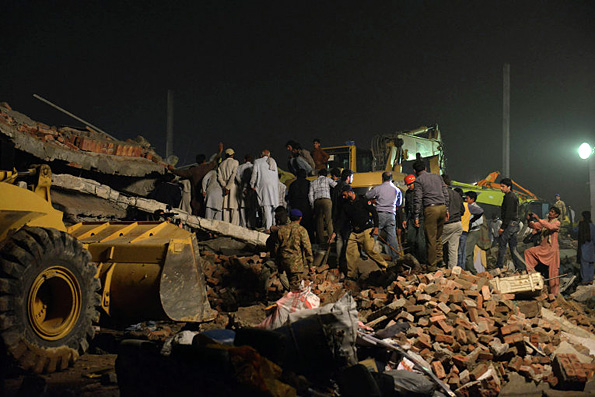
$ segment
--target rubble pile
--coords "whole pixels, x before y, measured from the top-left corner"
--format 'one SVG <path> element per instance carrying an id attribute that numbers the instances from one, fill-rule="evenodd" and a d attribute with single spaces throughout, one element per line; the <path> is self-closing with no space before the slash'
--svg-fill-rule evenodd
<path id="1" fill-rule="evenodd" d="M 393 325 L 396 321 L 409 323 L 410 328 L 399 336 L 399 343 L 418 353 L 431 364 L 434 373 L 454 390 L 477 380 L 494 367 L 499 378 L 507 377 L 510 372 L 516 372 L 533 381 L 547 381 L 552 387 L 561 382 L 568 382 L 568 376 L 583 384 L 595 374 L 595 367 L 589 354 L 589 349 L 579 345 L 576 350 L 587 357 L 589 362 L 577 364 L 576 355 L 572 354 L 570 361 L 559 360 L 553 366 L 552 358 L 565 336 L 561 325 L 556 320 L 548 321 L 540 316 L 541 308 L 548 308 L 559 316 L 565 315 L 572 324 L 582 327 L 585 331 L 592 332 L 595 324 L 579 306 L 544 293 L 529 300 L 515 300 L 515 294 L 501 294 L 491 288 L 489 281 L 493 277 L 488 273 L 474 275 L 457 268 L 428 274 L 400 276 L 387 288 L 374 288 L 362 290 L 356 298 L 362 308 L 381 308 L 362 318 L 368 325 L 377 328 Z M 563 363 L 572 362 L 570 366 Z"/>
<path id="2" fill-rule="evenodd" d="M 525 296 L 499 292 L 491 282 L 495 277 L 487 272 L 473 275 L 459 268 L 442 270 L 426 274 L 394 275 L 393 280 L 386 285 L 371 285 L 374 279 L 373 275 L 355 287 L 345 284 L 339 270 L 324 266 L 311 268 L 307 278 L 311 282 L 312 291 L 320 297 L 322 305 L 334 302 L 346 291 L 351 291 L 357 304 L 359 318 L 366 325 L 376 330 L 387 329 L 396 324 L 407 324 L 409 328 L 394 337 L 398 344 L 410 351 L 417 353 L 429 363 L 434 373 L 460 395 L 494 392 L 515 373 L 534 383 L 546 382 L 552 387 L 567 389 L 582 388 L 595 374 L 595 365 L 588 347 L 572 334 L 590 339 L 595 329 L 595 322 L 588 309 L 561 296 L 555 298 L 545 292 Z M 236 311 L 241 306 L 276 300 L 284 294 L 281 278 L 266 254 L 247 256 L 229 256 L 203 251 L 202 255 L 210 303 L 220 312 Z"/>
<path id="3" fill-rule="evenodd" d="M 247 256 L 228 256 L 207 251 L 202 251 L 203 269 L 206 278 L 208 298 L 213 308 L 220 312 L 230 312 L 237 311 L 238 307 L 252 305 L 260 301 L 277 301 L 285 292 L 279 272 L 266 253 Z M 312 290 L 320 299 L 322 304 L 336 302 L 345 292 L 340 272 L 337 268 L 332 269 L 327 265 L 313 268 L 305 279 L 313 283 Z"/>

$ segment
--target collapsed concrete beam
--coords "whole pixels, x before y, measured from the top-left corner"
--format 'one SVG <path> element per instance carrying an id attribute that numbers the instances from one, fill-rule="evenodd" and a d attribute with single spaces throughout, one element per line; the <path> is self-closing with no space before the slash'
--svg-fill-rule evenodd
<path id="1" fill-rule="evenodd" d="M 52 185 L 66 190 L 70 190 L 92 195 L 109 201 L 123 208 L 133 207 L 148 213 L 154 213 L 159 210 L 167 211 L 166 204 L 150 199 L 139 197 L 132 197 L 126 196 L 106 185 L 101 184 L 93 180 L 78 177 L 67 174 L 52 174 Z M 175 217 L 191 227 L 234 238 L 259 247 L 264 247 L 268 236 L 267 234 L 245 228 L 221 221 L 207 219 L 192 215 L 178 209 L 174 209 Z"/>
<path id="2" fill-rule="evenodd" d="M 134 142 L 114 141 L 108 142 L 115 147 L 122 148 L 122 155 L 101 153 L 94 152 L 92 148 L 86 149 L 84 143 L 88 142 L 87 146 L 98 145 L 101 141 L 99 134 L 67 128 L 56 130 L 36 122 L 14 110 L 3 107 L 0 110 L 0 135 L 4 135 L 13 143 L 15 148 L 30 154 L 44 161 L 62 160 L 77 169 L 94 170 L 105 174 L 141 177 L 154 172 L 163 174 L 165 170 L 164 164 L 153 161 L 148 158 L 136 156 L 128 156 L 124 153 L 133 151 L 138 154 L 142 153 L 144 149 Z M 65 140 L 63 134 L 66 130 L 75 135 L 80 135 L 80 139 L 82 148 L 76 147 Z M 30 133 L 35 130 L 35 134 Z"/>

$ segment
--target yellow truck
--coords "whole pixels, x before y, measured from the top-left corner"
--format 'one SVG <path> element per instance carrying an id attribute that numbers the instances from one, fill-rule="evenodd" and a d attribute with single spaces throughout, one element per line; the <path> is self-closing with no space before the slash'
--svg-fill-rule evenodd
<path id="1" fill-rule="evenodd" d="M 9 356 L 23 369 L 41 373 L 65 369 L 86 351 L 95 333 L 93 324 L 104 314 L 124 324 L 147 320 L 166 320 L 190 322 L 199 322 L 213 319 L 216 313 L 210 308 L 195 235 L 167 222 L 109 222 L 81 223 L 66 227 L 62 220 L 62 213 L 52 208 L 50 195 L 51 171 L 49 165 L 39 165 L 25 172 L 0 171 L 0 340 Z"/>

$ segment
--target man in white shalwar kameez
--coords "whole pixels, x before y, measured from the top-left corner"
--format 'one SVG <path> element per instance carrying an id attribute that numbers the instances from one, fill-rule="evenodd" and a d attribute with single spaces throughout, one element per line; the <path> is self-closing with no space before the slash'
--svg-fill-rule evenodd
<path id="1" fill-rule="evenodd" d="M 205 197 L 205 219 L 222 220 L 223 195 L 223 191 L 217 179 L 217 170 L 210 170 L 204 177 L 202 181 L 202 190 Z"/>
<path id="2" fill-rule="evenodd" d="M 238 191 L 235 179 L 239 163 L 234 157 L 234 150 L 230 148 L 225 150 L 226 159 L 220 163 L 217 172 L 217 179 L 223 191 L 223 205 L 222 209 L 223 221 L 231 223 L 235 225 L 239 225 L 238 200 Z"/>
<path id="3" fill-rule="evenodd" d="M 273 225 L 274 217 L 274 210 L 279 204 L 279 181 L 276 161 L 270 155 L 269 150 L 263 150 L 261 157 L 254 162 L 253 170 L 250 185 L 257 193 L 259 206 L 262 208 L 263 218 L 263 227 L 268 230 Z"/>

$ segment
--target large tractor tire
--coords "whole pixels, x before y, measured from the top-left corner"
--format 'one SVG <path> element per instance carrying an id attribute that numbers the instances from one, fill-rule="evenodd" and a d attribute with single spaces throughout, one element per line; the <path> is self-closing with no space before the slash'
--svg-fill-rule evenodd
<path id="1" fill-rule="evenodd" d="M 0 339 L 4 348 L 20 368 L 37 373 L 49 373 L 65 369 L 76 361 L 87 349 L 94 335 L 93 322 L 98 320 L 100 301 L 100 281 L 94 276 L 98 268 L 89 262 L 90 255 L 76 239 L 68 234 L 51 228 L 25 227 L 0 244 Z"/>

